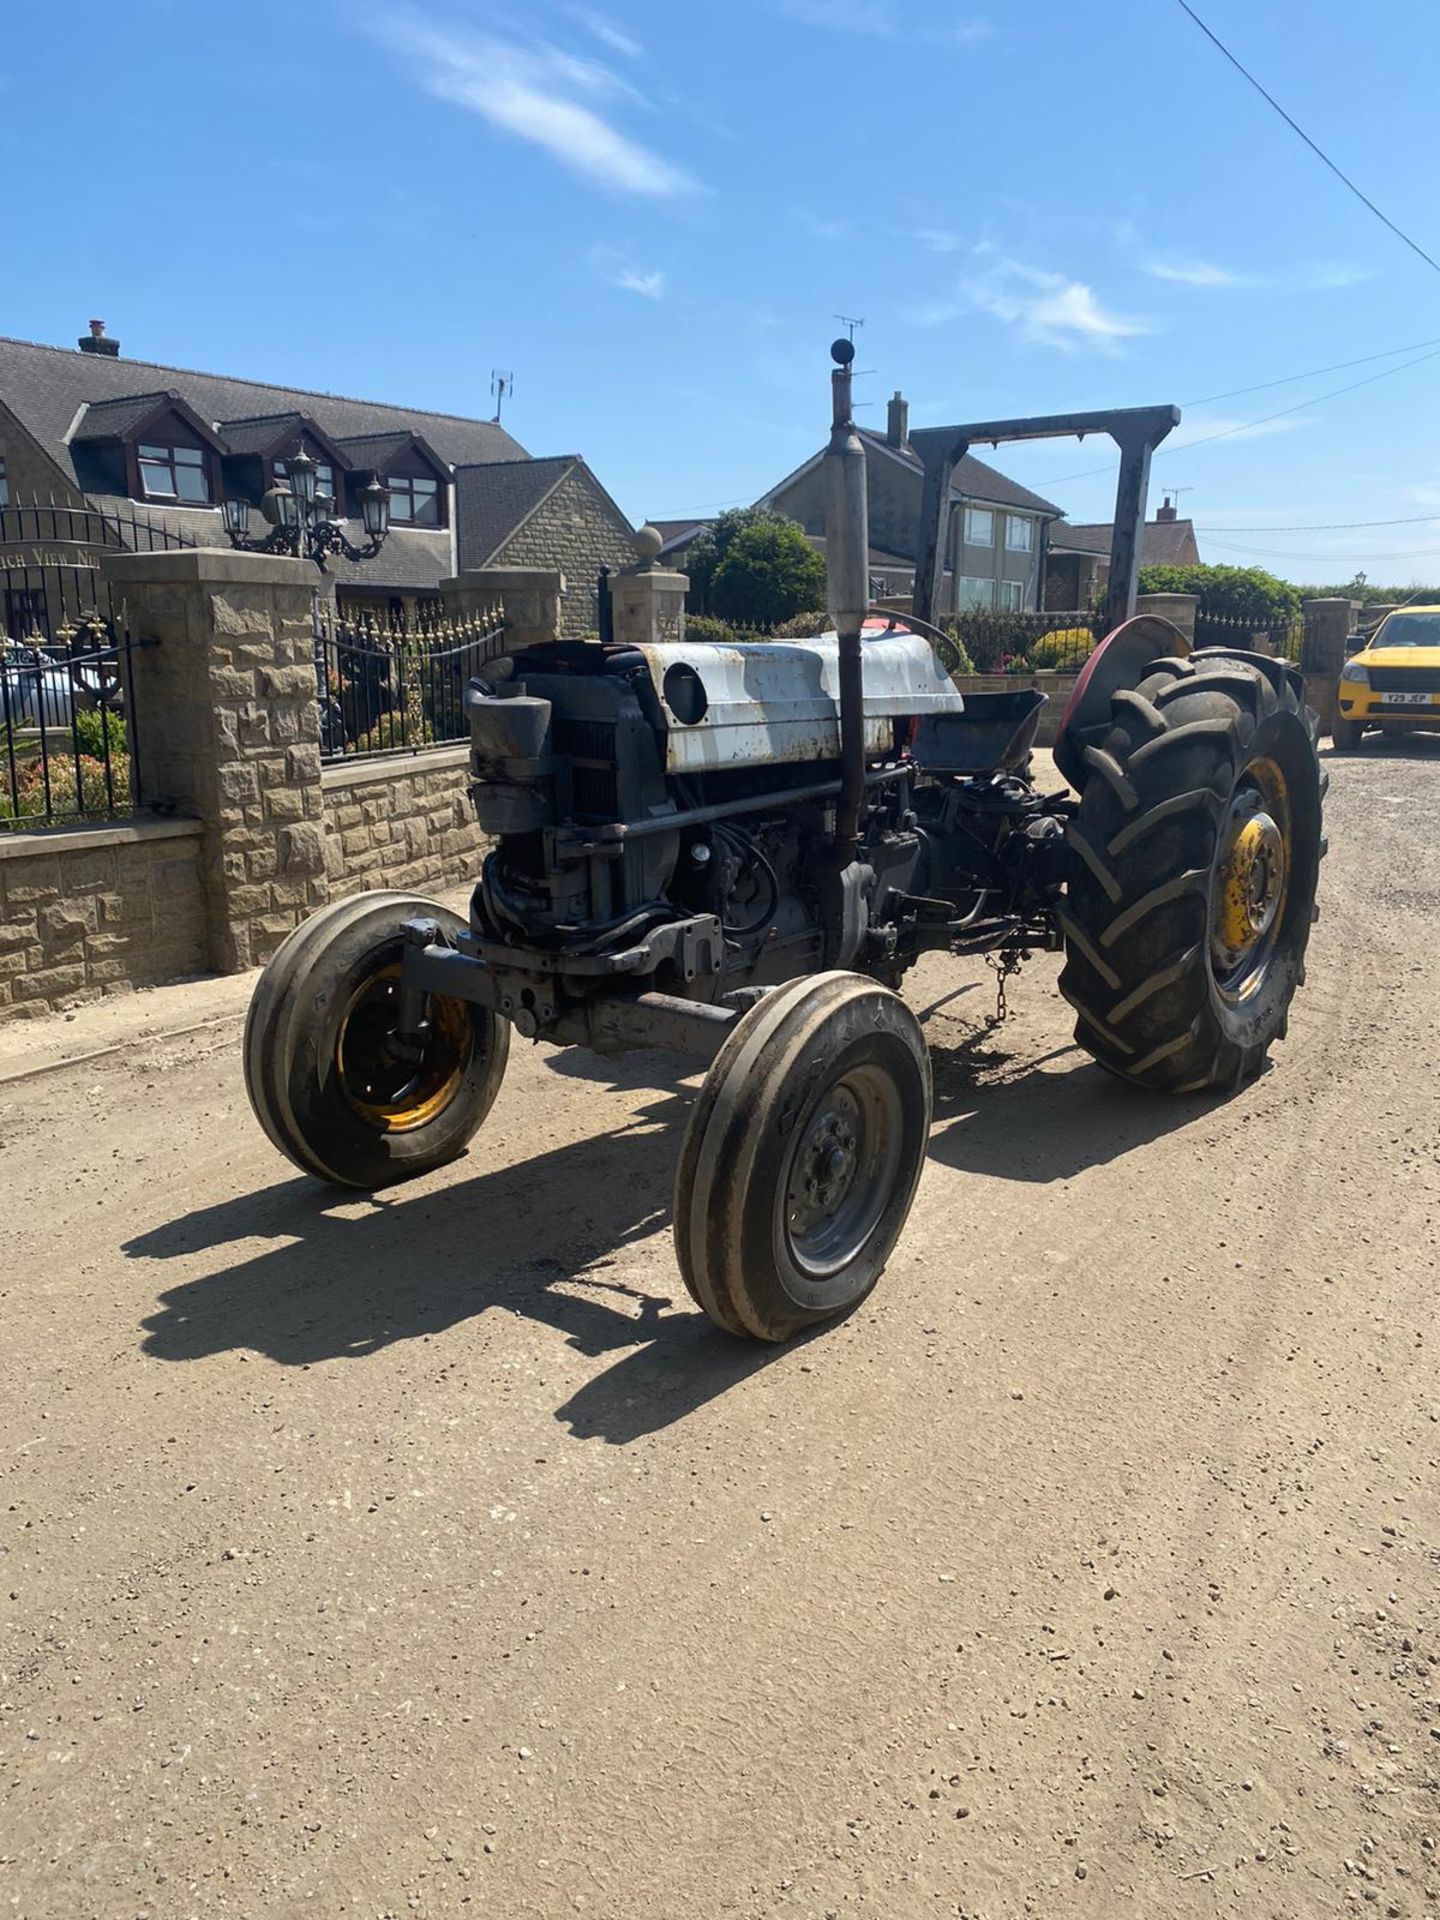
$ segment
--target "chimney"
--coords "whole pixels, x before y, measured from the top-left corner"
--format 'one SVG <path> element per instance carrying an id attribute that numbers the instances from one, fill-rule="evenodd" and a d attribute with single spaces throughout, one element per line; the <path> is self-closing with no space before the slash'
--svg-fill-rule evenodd
<path id="1" fill-rule="evenodd" d="M 895 448 L 902 448 L 908 445 L 908 403 L 903 397 L 901 391 L 897 388 L 888 404 L 886 443 Z"/>
<path id="2" fill-rule="evenodd" d="M 79 351 L 110 357 L 119 357 L 120 342 L 105 335 L 105 321 L 93 318 L 89 323 L 89 333 L 78 340 Z"/>
<path id="3" fill-rule="evenodd" d="M 1177 509 L 1173 499 L 1167 496 L 1156 512 L 1156 523 L 1174 523 L 1177 519 Z"/>

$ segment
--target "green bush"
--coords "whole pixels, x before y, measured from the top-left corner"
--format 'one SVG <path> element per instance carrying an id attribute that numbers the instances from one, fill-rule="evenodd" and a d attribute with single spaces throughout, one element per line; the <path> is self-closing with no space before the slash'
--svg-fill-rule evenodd
<path id="1" fill-rule="evenodd" d="M 1095 635 L 1087 628 L 1068 628 L 1054 630 L 1039 637 L 1029 648 L 1030 666 L 1038 671 L 1078 668 L 1094 649 L 1096 644 Z"/>
<path id="2" fill-rule="evenodd" d="M 812 606 L 825 587 L 825 565 L 797 523 L 775 519 L 766 524 L 754 524 L 738 533 L 714 571 L 709 594 L 710 610 L 721 617 L 751 627 L 768 629 Z"/>
<path id="3" fill-rule="evenodd" d="M 128 752 L 128 741 L 125 721 L 118 713 L 93 709 L 76 712 L 74 716 L 74 736 L 79 752 L 104 760 L 107 748 L 111 757 Z"/>
<path id="4" fill-rule="evenodd" d="M 771 638 L 812 638 L 834 630 L 830 614 L 822 609 L 798 613 L 775 626 L 771 633 Z"/>
<path id="5" fill-rule="evenodd" d="M 1299 594 L 1293 586 L 1262 569 L 1199 564 L 1190 566 L 1151 566 L 1140 569 L 1138 590 L 1142 593 L 1182 592 L 1199 596 L 1201 614 L 1249 622 L 1257 629 L 1286 625 L 1299 611 Z"/>
<path id="6" fill-rule="evenodd" d="M 58 754 L 49 761 L 50 804 L 47 818 L 58 822 L 111 814 L 112 806 L 106 782 L 106 767 L 101 759 L 83 755 L 78 761 L 79 791 L 77 796 L 77 761 Z M 29 823 L 46 821 L 45 762 L 38 755 L 17 770 L 13 795 L 8 781 L 0 786 L 0 823 L 22 828 Z M 128 755 L 111 751 L 110 782 L 115 807 L 123 810 L 130 801 L 130 764 Z"/>
<path id="7" fill-rule="evenodd" d="M 724 621 L 710 615 L 687 613 L 685 624 L 686 640 L 704 644 L 731 645 L 738 643 L 742 636 L 738 634 Z"/>
<path id="8" fill-rule="evenodd" d="M 694 612 L 712 614 L 746 627 L 770 627 L 822 602 L 825 588 L 825 564 L 806 538 L 799 523 L 766 507 L 728 510 L 692 542 L 685 555 L 685 569 L 691 582 L 686 605 Z"/>

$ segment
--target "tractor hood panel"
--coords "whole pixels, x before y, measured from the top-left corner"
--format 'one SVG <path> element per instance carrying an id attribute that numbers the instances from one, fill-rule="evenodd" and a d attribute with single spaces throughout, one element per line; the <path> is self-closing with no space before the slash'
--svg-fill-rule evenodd
<path id="1" fill-rule="evenodd" d="M 669 643 L 640 645 L 667 721 L 666 771 L 679 773 L 725 767 L 839 759 L 839 639 L 824 635 L 812 640 L 763 642 L 732 645 Z M 867 750 L 878 756 L 892 750 L 895 722 L 913 716 L 963 712 L 963 699 L 923 638 L 906 633 L 865 638 L 862 648 Z"/>

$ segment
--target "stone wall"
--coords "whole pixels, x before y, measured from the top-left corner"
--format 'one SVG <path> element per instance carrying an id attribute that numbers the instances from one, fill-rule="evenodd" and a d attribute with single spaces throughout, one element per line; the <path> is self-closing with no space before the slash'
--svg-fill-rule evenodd
<path id="1" fill-rule="evenodd" d="M 332 898 L 383 886 L 423 891 L 449 890 L 477 876 L 486 843 L 477 826 L 467 791 L 469 748 L 462 745 L 434 749 L 411 757 L 326 766 L 322 779 L 326 825 L 326 860 Z"/>
<path id="2" fill-rule="evenodd" d="M 67 1008 L 104 996 L 203 972 L 206 965 L 206 926 L 197 852 L 202 825 L 189 820 L 140 820 L 117 824 L 46 832 L 0 832 L 0 1019 L 31 1016 Z"/>
<path id="3" fill-rule="evenodd" d="M 534 567 L 561 571 L 571 588 L 562 605 L 562 631 L 570 638 L 595 629 L 596 614 L 593 588 L 602 565 L 615 570 L 633 565 L 635 554 L 632 531 L 578 465 L 493 557 L 489 564 L 495 568 Z"/>

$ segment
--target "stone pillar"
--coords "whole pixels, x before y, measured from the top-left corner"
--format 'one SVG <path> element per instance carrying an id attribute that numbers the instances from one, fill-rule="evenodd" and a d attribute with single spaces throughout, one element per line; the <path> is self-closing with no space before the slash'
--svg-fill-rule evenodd
<path id="1" fill-rule="evenodd" d="M 1354 623 L 1355 605 L 1346 597 L 1308 599 L 1301 602 L 1304 627 L 1301 662 L 1307 703 L 1318 713 L 1322 730 L 1328 730 L 1334 716 L 1336 684 L 1346 656 L 1346 642 Z"/>
<path id="2" fill-rule="evenodd" d="M 440 591 L 448 614 L 464 619 L 503 613 L 506 629 L 504 652 L 557 640 L 561 630 L 561 599 L 566 590 L 565 575 L 556 569 L 516 567 L 470 569 L 440 581 Z"/>
<path id="3" fill-rule="evenodd" d="M 1178 628 L 1193 645 L 1195 637 L 1196 619 L 1200 596 L 1186 593 L 1166 593 L 1138 594 L 1136 602 L 1136 614 L 1152 614 L 1166 619 Z"/>
<path id="4" fill-rule="evenodd" d="M 617 643 L 646 644 L 663 641 L 678 642 L 685 638 L 685 600 L 689 587 L 689 576 L 654 566 L 664 539 L 657 529 L 647 524 L 632 537 L 639 564 L 611 576 L 610 585 L 614 638 Z"/>
<path id="5" fill-rule="evenodd" d="M 299 922 L 328 899 L 312 608 L 319 577 L 310 562 L 218 549 L 104 554 L 101 567 L 124 611 L 133 641 L 134 721 L 142 805 L 193 816 L 203 823 L 201 860 L 210 965 L 226 973 L 263 963 Z"/>
<path id="6" fill-rule="evenodd" d="M 663 641 L 678 642 L 684 639 L 685 601 L 689 586 L 689 576 L 678 572 L 644 569 L 617 573 L 611 580 L 614 638 L 617 643 L 644 644 Z"/>

